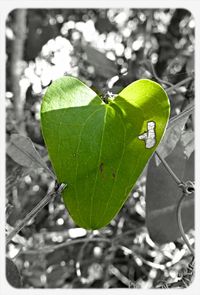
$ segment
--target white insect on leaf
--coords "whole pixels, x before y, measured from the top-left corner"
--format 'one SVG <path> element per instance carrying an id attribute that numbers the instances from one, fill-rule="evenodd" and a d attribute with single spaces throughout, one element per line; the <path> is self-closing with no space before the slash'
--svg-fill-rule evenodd
<path id="1" fill-rule="evenodd" d="M 137 137 L 141 140 L 144 140 L 145 142 L 145 146 L 148 150 L 149 149 L 155 146 L 156 142 L 156 135 L 155 131 L 156 123 L 153 121 L 149 121 L 151 122 L 147 122 L 147 132 L 145 132 Z"/>

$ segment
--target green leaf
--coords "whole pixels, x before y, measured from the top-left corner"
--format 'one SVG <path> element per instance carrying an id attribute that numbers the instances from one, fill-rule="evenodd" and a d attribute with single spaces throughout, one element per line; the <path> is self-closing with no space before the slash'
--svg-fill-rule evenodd
<path id="1" fill-rule="evenodd" d="M 153 241 L 161 244 L 173 241 L 181 236 L 177 223 L 176 212 L 176 208 L 179 200 L 182 194 L 182 192 L 163 165 L 156 166 L 155 158 L 152 158 L 149 163 L 148 168 L 146 188 L 146 223 L 150 236 Z M 186 159 L 183 147 L 180 141 L 179 141 L 172 153 L 166 158 L 167 163 L 180 179 L 184 181 L 194 180 L 194 153 L 190 156 L 189 160 Z M 192 194 L 190 197 L 183 202 L 182 209 L 182 220 L 185 232 L 194 227 L 194 199 Z"/>
<path id="2" fill-rule="evenodd" d="M 43 99 L 41 110 L 41 127 L 51 162 L 59 182 L 68 184 L 67 189 L 62 193 L 65 204 L 72 218 L 79 226 L 90 229 L 100 228 L 108 224 L 121 208 L 138 178 L 142 172 L 147 162 L 157 147 L 164 133 L 169 116 L 169 101 L 165 92 L 158 83 L 148 80 L 139 80 L 129 85 L 113 99 L 106 104 L 100 99 L 96 93 L 76 78 L 70 77 L 64 77 L 52 83 L 48 88 Z M 155 133 L 155 138 L 150 138 Z"/>

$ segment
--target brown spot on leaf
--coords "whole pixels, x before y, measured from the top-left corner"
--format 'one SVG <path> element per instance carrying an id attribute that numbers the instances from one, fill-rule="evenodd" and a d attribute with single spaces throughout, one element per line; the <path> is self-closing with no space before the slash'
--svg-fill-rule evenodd
<path id="1" fill-rule="evenodd" d="M 104 164 L 102 162 L 99 167 L 101 173 L 102 173 L 104 168 Z"/>
<path id="2" fill-rule="evenodd" d="M 116 176 L 114 171 L 112 174 L 113 179 L 115 179 L 115 175 Z"/>

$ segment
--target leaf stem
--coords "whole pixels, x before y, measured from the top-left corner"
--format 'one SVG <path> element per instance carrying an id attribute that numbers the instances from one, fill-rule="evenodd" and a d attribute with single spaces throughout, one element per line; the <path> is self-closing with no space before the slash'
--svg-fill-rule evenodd
<path id="1" fill-rule="evenodd" d="M 155 153 L 162 163 L 173 179 L 176 183 L 178 185 L 182 184 L 182 182 L 178 177 L 173 171 L 168 164 L 164 158 L 162 158 L 162 157 L 156 150 Z"/>
<path id="2" fill-rule="evenodd" d="M 50 192 L 33 208 L 17 226 L 17 227 L 13 229 L 7 237 L 6 240 L 6 245 L 10 244 L 9 243 L 17 233 L 25 227 L 27 223 L 39 213 L 47 204 L 57 196 L 65 189 L 66 185 L 62 184 L 57 188 L 57 187 L 55 188 Z"/>

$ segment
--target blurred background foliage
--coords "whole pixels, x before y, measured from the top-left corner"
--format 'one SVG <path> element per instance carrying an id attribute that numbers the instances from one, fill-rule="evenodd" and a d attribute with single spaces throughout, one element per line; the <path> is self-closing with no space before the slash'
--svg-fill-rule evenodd
<path id="1" fill-rule="evenodd" d="M 76 76 L 101 95 L 116 93 L 130 83 L 141 78 L 148 78 L 159 82 L 166 88 L 186 79 L 185 83 L 170 93 L 171 111 L 172 117 L 178 114 L 194 100 L 194 79 L 186 80 L 194 75 L 194 20 L 189 11 L 181 9 L 71 9 L 22 9 L 13 11 L 7 16 L 6 31 L 6 50 L 7 54 L 6 69 L 7 73 L 6 86 L 6 138 L 8 144 L 13 133 L 23 134 L 30 137 L 44 160 L 50 165 L 40 129 L 40 106 L 43 95 L 48 85 L 54 80 L 64 75 Z M 180 238 L 175 235 L 176 239 L 167 243 L 158 244 L 150 238 L 146 223 L 146 171 L 146 168 L 122 209 L 113 221 L 104 229 L 92 232 L 77 228 L 69 216 L 61 199 L 56 199 L 44 208 L 12 241 L 7 248 L 8 265 L 7 270 L 7 277 L 10 283 L 17 287 L 30 288 L 156 288 L 174 284 L 181 278 L 191 259 L 190 253 Z M 6 212 L 8 232 L 12 230 L 17 224 L 45 195 L 55 185 L 49 175 L 41 169 L 32 170 L 19 165 L 7 154 L 6 169 L 7 207 Z M 176 134 L 172 162 L 178 169 L 177 173 L 181 173 L 188 168 L 187 160 L 193 152 L 194 147 L 193 116 L 188 117 L 181 130 L 182 136 Z M 160 192 L 164 189 L 166 193 L 172 182 L 163 180 Z M 192 230 L 187 234 L 192 244 L 194 241 L 194 234 Z M 169 191 L 171 199 L 177 192 L 177 187 Z M 157 176 L 156 167 L 151 166 L 151 174 Z M 164 231 L 170 234 L 170 228 L 164 223 Z M 193 211 L 190 210 L 186 223 L 189 218 L 193 220 Z M 181 160 L 184 165 L 177 165 L 180 161 L 180 149 L 183 153 Z M 190 160 L 189 168 L 193 170 L 194 162 Z M 159 189 L 149 189 L 154 195 Z M 172 150 L 166 154 L 169 161 Z M 16 273 L 15 264 L 17 266 L 20 276 Z M 157 233 L 158 241 L 161 236 Z M 182 288 L 186 285 L 179 283 Z M 95 238 L 102 239 L 98 242 Z M 10 279 L 10 268 L 12 274 Z"/>

